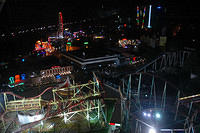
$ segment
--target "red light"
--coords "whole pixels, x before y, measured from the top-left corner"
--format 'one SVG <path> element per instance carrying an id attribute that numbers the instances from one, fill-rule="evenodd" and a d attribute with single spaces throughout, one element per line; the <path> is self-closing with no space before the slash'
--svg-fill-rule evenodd
<path id="1" fill-rule="evenodd" d="M 124 24 L 124 27 L 128 26 L 126 25 L 128 24 Z"/>
<path id="2" fill-rule="evenodd" d="M 109 125 L 115 125 L 115 123 L 109 123 Z"/>
<path id="3" fill-rule="evenodd" d="M 123 41 L 128 39 L 125 38 L 121 40 L 123 40 Z"/>
<path id="4" fill-rule="evenodd" d="M 51 69 L 58 68 L 60 68 L 60 66 L 52 66 Z"/>
<path id="5" fill-rule="evenodd" d="M 136 57 L 133 57 L 133 61 L 137 60 L 136 59 Z"/>

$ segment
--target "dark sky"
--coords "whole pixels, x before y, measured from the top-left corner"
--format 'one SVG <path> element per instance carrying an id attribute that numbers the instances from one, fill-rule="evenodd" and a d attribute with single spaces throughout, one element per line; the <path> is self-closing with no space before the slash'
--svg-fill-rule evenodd
<path id="1" fill-rule="evenodd" d="M 63 15 L 66 20 L 69 16 L 69 19 L 78 17 L 82 16 L 83 17 L 89 15 L 88 11 L 92 9 L 88 4 L 87 2 L 83 2 L 82 0 L 79 1 L 71 0 L 24 0 L 7 0 L 5 4 L 1 13 L 0 12 L 1 22 L 5 25 L 14 26 L 21 25 L 40 24 L 44 24 L 53 23 L 57 22 L 58 16 L 58 12 L 61 11 L 63 12 Z M 93 6 L 96 4 L 92 4 Z"/>
<path id="2" fill-rule="evenodd" d="M 127 14 L 134 13 L 134 9 L 138 3 L 149 3 L 151 0 L 91 0 L 36 0 L 7 0 L 1 12 L 0 13 L 1 25 L 0 29 L 4 29 L 17 26 L 26 25 L 57 24 L 58 16 L 58 12 L 62 10 L 64 21 L 80 18 L 91 17 L 96 17 L 97 15 L 96 11 L 101 9 L 103 3 L 104 10 L 113 8 L 120 9 L 121 11 L 129 9 L 132 12 L 127 12 Z M 154 5 L 160 3 L 167 7 L 167 12 L 175 16 L 179 16 L 183 15 L 186 16 L 199 17 L 199 5 L 192 0 L 164 0 L 166 1 L 160 0 L 155 0 L 157 1 L 152 1 Z"/>

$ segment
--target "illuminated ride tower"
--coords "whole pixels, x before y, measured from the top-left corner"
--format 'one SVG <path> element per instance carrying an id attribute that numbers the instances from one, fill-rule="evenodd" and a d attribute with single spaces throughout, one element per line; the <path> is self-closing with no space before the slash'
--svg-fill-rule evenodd
<path id="1" fill-rule="evenodd" d="M 59 19 L 58 32 L 58 38 L 63 38 L 63 19 L 62 14 L 63 13 L 59 12 Z"/>

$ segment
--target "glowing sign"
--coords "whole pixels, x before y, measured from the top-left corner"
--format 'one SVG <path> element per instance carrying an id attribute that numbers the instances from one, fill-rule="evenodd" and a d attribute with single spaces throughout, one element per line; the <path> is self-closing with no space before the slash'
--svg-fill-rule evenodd
<path id="1" fill-rule="evenodd" d="M 9 83 L 8 87 L 13 88 L 17 86 L 24 85 L 24 83 L 18 83 L 20 84 L 16 84 L 10 85 Z"/>
<path id="2" fill-rule="evenodd" d="M 15 83 L 19 83 L 20 81 L 20 75 L 15 75 Z"/>
<path id="3" fill-rule="evenodd" d="M 26 76 L 25 74 L 21 74 L 21 80 L 25 80 Z"/>
<path id="4" fill-rule="evenodd" d="M 10 84 L 14 84 L 15 82 L 14 81 L 14 77 L 10 77 L 9 80 L 10 80 Z"/>
<path id="5" fill-rule="evenodd" d="M 21 85 L 24 85 L 24 83 L 20 81 L 22 81 L 26 79 L 26 74 L 22 74 L 20 75 L 15 75 L 15 77 L 10 77 L 9 80 L 10 82 L 8 86 L 11 88 Z M 21 76 L 21 80 L 20 78 Z"/>

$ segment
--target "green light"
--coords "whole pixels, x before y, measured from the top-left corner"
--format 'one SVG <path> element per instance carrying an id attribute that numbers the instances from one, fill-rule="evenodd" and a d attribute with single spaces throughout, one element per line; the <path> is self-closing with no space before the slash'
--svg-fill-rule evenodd
<path id="1" fill-rule="evenodd" d="M 71 42 L 67 42 L 68 45 L 71 45 Z"/>
<path id="2" fill-rule="evenodd" d="M 10 84 L 14 84 L 14 77 L 10 77 L 9 80 L 10 80 Z"/>
<path id="3" fill-rule="evenodd" d="M 17 84 L 19 85 L 24 85 L 23 81 L 22 83 Z"/>
<path id="4" fill-rule="evenodd" d="M 84 42 L 85 46 L 86 45 L 90 44 L 88 42 Z"/>
<path id="5" fill-rule="evenodd" d="M 13 85 L 7 85 L 11 88 L 13 88 L 17 86 L 24 85 L 23 81 L 22 83 L 17 84 Z"/>

